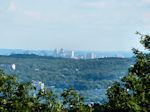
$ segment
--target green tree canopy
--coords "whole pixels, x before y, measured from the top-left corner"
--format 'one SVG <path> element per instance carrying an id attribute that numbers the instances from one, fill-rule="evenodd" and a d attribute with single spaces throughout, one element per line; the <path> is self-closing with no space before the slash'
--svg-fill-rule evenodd
<path id="1" fill-rule="evenodd" d="M 83 97 L 78 94 L 73 88 L 69 88 L 69 89 L 66 90 L 66 88 L 61 95 L 63 98 L 63 103 L 66 108 L 68 111 L 69 112 L 92 112 L 93 109 L 90 107 L 84 104 L 84 100 Z"/>
<path id="2" fill-rule="evenodd" d="M 149 112 L 150 110 L 150 52 L 149 54 L 150 48 L 150 35 L 144 35 L 137 32 L 141 37 L 140 43 L 143 45 L 148 52 L 146 53 L 140 51 L 136 49 L 133 49 L 133 51 L 135 55 L 136 62 L 135 63 L 129 70 L 129 71 L 128 75 L 123 78 L 121 82 L 122 83 L 116 82 L 114 83 L 112 87 L 108 89 L 107 93 L 109 101 L 106 105 L 108 111 L 115 111 L 119 110 L 121 111 L 125 111 L 130 112 L 128 111 L 135 112 Z"/>
<path id="3" fill-rule="evenodd" d="M 0 111 L 10 111 L 8 112 L 15 111 L 31 112 L 33 111 L 42 112 L 40 111 L 57 112 L 61 112 L 63 109 L 63 105 L 60 103 L 56 101 L 56 96 L 50 91 L 46 89 L 43 91 L 40 90 L 36 95 L 36 97 L 31 94 L 30 93 L 36 89 L 31 83 L 19 83 L 14 76 L 10 76 L 6 74 L 2 71 L 0 69 Z"/>

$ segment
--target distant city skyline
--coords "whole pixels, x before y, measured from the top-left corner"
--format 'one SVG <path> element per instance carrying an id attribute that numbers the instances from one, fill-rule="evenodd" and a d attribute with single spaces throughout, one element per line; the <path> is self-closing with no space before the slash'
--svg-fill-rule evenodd
<path id="1" fill-rule="evenodd" d="M 107 51 L 103 52 L 99 51 L 86 51 L 74 50 L 76 51 L 72 50 L 69 50 L 61 48 L 57 48 L 53 50 L 27 50 L 11 49 L 0 49 L 0 55 L 6 55 L 4 56 L 15 55 L 23 55 L 21 54 L 27 55 L 31 55 L 46 56 L 58 57 L 65 58 L 80 59 L 91 59 L 100 58 L 115 57 L 123 58 L 126 57 L 126 58 L 134 56 L 132 55 L 134 54 L 130 51 Z"/>
<path id="2" fill-rule="evenodd" d="M 138 31 L 144 34 L 148 34 L 150 27 L 150 0 L 126 0 L 122 1 L 116 0 L 42 0 L 23 0 L 25 1 L 17 0 L 0 0 L 0 39 L 1 43 L 0 45 L 0 49 L 14 49 L 37 50 L 52 50 L 55 48 L 62 48 L 70 50 L 79 50 L 102 51 L 130 51 L 134 47 L 142 50 L 142 47 L 139 42 L 139 36 L 135 35 L 135 32 Z"/>

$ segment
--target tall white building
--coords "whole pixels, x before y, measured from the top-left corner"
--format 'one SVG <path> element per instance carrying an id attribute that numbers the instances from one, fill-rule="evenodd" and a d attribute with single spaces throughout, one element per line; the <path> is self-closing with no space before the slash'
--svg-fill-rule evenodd
<path id="1" fill-rule="evenodd" d="M 57 47 L 55 50 L 54 48 L 53 56 L 58 57 L 59 55 L 59 49 Z"/>
<path id="2" fill-rule="evenodd" d="M 65 52 L 63 48 L 61 48 L 59 52 L 59 56 L 61 57 L 65 57 Z"/>
<path id="3" fill-rule="evenodd" d="M 75 56 L 75 52 L 73 51 L 71 51 L 71 58 L 74 58 Z"/>
<path id="4" fill-rule="evenodd" d="M 16 70 L 16 64 L 12 64 L 11 66 L 12 70 Z"/>
<path id="5" fill-rule="evenodd" d="M 96 54 L 94 53 L 89 53 L 86 55 L 86 59 L 95 59 L 96 58 Z"/>

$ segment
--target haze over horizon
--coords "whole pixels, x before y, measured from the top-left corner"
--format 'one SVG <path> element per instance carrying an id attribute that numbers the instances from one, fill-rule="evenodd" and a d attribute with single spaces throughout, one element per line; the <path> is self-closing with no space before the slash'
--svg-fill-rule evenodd
<path id="1" fill-rule="evenodd" d="M 55 48 L 62 48 L 70 50 L 83 50 L 106 51 L 131 51 L 132 47 L 143 49 L 139 43 L 139 36 L 135 35 L 135 32 L 138 31 L 144 34 L 147 34 L 150 28 L 150 0 L 134 0 L 130 1 L 128 0 L 124 1 L 114 0 L 55 0 L 26 0 L 22 1 L 18 0 L 0 0 L 0 41 L 1 39 L 0 49 L 19 49 L 42 50 L 52 50 Z"/>

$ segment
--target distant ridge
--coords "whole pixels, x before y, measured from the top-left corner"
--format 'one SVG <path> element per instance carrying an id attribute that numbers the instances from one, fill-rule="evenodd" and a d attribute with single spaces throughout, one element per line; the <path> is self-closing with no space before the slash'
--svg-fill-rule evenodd
<path id="1" fill-rule="evenodd" d="M 50 56 L 41 56 L 34 54 L 12 54 L 10 55 L 0 55 L 0 57 L 6 57 L 19 58 L 36 58 L 36 59 L 38 58 L 43 59 L 41 58 L 46 59 L 61 59 L 56 57 Z"/>
<path id="2" fill-rule="evenodd" d="M 30 50 L 14 49 L 0 49 L 0 55 L 4 55 L 8 56 L 12 54 L 14 55 L 15 54 L 29 54 L 33 55 L 34 54 L 40 56 L 52 56 L 53 58 L 53 51 L 51 50 Z M 76 55 L 83 55 L 87 53 L 93 52 L 99 57 L 104 57 L 102 56 L 107 57 L 118 57 L 116 56 L 125 57 L 132 57 L 133 55 L 134 54 L 130 51 L 83 51 L 77 50 L 75 51 Z"/>

